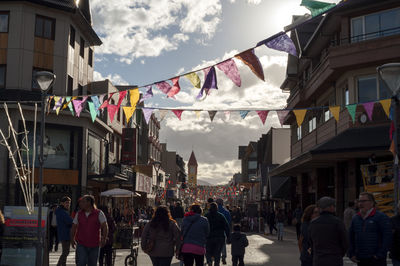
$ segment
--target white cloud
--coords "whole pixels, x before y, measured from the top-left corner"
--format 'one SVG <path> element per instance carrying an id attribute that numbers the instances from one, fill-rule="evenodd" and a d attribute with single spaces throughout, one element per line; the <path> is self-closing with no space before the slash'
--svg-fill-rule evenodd
<path id="1" fill-rule="evenodd" d="M 100 73 L 96 71 L 93 72 L 93 77 L 94 81 L 98 81 L 107 79 L 111 81 L 113 85 L 128 85 L 129 83 L 122 78 L 119 74 L 109 74 L 106 76 L 104 76 Z"/>
<path id="2" fill-rule="evenodd" d="M 247 0 L 248 3 L 256 5 L 260 4 L 262 1 L 263 0 Z"/>

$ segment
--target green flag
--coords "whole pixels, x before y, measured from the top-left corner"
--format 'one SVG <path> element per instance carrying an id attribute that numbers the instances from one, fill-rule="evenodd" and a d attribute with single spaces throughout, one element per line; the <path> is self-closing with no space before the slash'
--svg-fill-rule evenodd
<path id="1" fill-rule="evenodd" d="M 94 103 L 90 101 L 88 101 L 89 109 L 91 116 L 93 122 L 95 122 L 96 116 L 97 116 L 97 112 L 94 106 Z"/>
<path id="2" fill-rule="evenodd" d="M 317 1 L 311 0 L 302 0 L 301 5 L 302 6 L 303 6 L 310 10 L 311 12 L 312 17 L 314 17 L 326 12 L 328 10 L 336 5 L 337 4 Z"/>
<path id="3" fill-rule="evenodd" d="M 350 104 L 352 105 L 347 105 L 346 108 L 347 108 L 350 115 L 352 118 L 354 124 L 355 122 L 355 116 L 356 112 L 357 104 Z"/>

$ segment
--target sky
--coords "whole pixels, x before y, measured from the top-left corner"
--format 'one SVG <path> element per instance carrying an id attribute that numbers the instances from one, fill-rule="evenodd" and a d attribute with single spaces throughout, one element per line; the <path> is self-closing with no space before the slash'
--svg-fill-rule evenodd
<path id="1" fill-rule="evenodd" d="M 180 74 L 215 64 L 238 53 L 253 47 L 259 42 L 283 30 L 283 27 L 291 23 L 292 15 L 302 15 L 309 12 L 304 7 L 300 7 L 301 0 L 198 0 L 91 0 L 92 25 L 104 44 L 95 49 L 94 79 L 99 80 L 108 78 L 114 85 L 136 85 L 141 86 L 168 79 Z M 213 184 L 227 183 L 234 174 L 241 171 L 238 156 L 238 146 L 247 145 L 251 141 L 256 141 L 272 127 L 281 127 L 275 112 L 270 112 L 264 126 L 255 112 L 250 112 L 244 120 L 236 113 L 231 113 L 229 120 L 223 112 L 218 112 L 212 123 L 207 112 L 202 112 L 198 119 L 194 112 L 183 112 L 181 121 L 171 113 L 161 122 L 160 141 L 167 143 L 167 149 L 179 153 L 187 163 L 193 149 L 199 165 L 197 178 Z M 154 97 L 145 102 L 145 106 L 154 107 L 209 109 L 284 108 L 288 94 L 282 92 L 279 88 L 285 77 L 287 54 L 263 46 L 254 49 L 262 64 L 266 81 L 259 80 L 242 61 L 235 60 L 242 80 L 242 86 L 238 87 L 220 71 L 217 69 L 218 90 L 212 90 L 211 94 L 203 101 L 197 101 L 196 97 L 199 92 L 184 78 L 180 79 L 181 92 L 173 99 L 168 98 L 153 86 Z M 200 79 L 204 81 L 203 72 L 198 72 Z M 141 92 L 145 93 L 145 88 L 140 88 Z"/>

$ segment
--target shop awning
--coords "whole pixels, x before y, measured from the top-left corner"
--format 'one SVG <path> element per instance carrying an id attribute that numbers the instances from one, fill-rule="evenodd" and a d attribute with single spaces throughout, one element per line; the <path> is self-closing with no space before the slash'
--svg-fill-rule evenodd
<path id="1" fill-rule="evenodd" d="M 272 176 L 270 176 L 269 179 L 270 197 L 273 199 L 290 199 L 290 185 L 291 187 L 290 177 Z"/>
<path id="2" fill-rule="evenodd" d="M 141 196 L 139 193 L 124 189 L 119 188 L 115 188 L 113 189 L 101 192 L 99 196 L 110 197 L 122 198 L 127 197 L 136 197 Z"/>

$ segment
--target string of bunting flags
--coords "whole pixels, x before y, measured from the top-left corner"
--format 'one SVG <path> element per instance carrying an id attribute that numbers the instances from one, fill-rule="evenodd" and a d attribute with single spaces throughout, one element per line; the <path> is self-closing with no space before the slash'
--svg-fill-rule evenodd
<path id="1" fill-rule="evenodd" d="M 194 88 L 200 89 L 196 99 L 201 100 L 211 94 L 211 90 L 218 90 L 217 74 L 216 69 L 222 72 L 238 87 L 242 86 L 240 74 L 237 66 L 235 60 L 239 60 L 249 67 L 252 72 L 260 79 L 265 81 L 263 69 L 262 65 L 259 59 L 255 54 L 255 48 L 264 45 L 269 48 L 287 53 L 297 57 L 296 48 L 291 38 L 285 33 L 308 22 L 342 5 L 345 1 L 336 4 L 316 1 L 312 0 L 302 0 L 301 4 L 311 11 L 311 17 L 303 22 L 276 34 L 258 43 L 255 47 L 251 48 L 223 61 L 211 66 L 189 72 L 169 79 L 138 87 L 134 89 L 124 90 L 107 94 L 93 95 L 65 96 L 59 96 L 53 95 L 49 96 L 49 110 L 51 104 L 58 115 L 60 111 L 68 108 L 73 116 L 80 117 L 81 112 L 86 108 L 86 102 L 93 122 L 103 109 L 107 109 L 108 115 L 112 122 L 115 115 L 123 103 L 126 96 L 129 95 L 129 105 L 122 106 L 127 122 L 128 122 L 133 115 L 138 104 L 153 97 L 153 89 L 157 88 L 169 98 L 175 99 L 175 97 L 181 90 L 179 82 L 182 77 L 186 78 Z M 293 110 L 283 109 L 285 110 L 237 110 L 243 119 L 252 111 L 256 111 L 264 125 L 269 112 L 276 111 L 281 122 L 291 110 L 295 115 L 300 126 L 308 109 Z M 161 121 L 170 110 L 181 120 L 182 113 L 185 111 L 195 111 L 198 118 L 202 110 L 176 109 L 161 108 L 139 107 L 143 112 L 147 123 L 155 109 L 160 111 Z M 218 111 L 224 111 L 226 119 L 230 117 L 230 113 L 236 110 L 207 110 L 212 122 Z M 201 79 L 197 73 L 201 71 L 204 73 L 204 81 L 201 86 Z M 139 88 L 146 88 L 146 93 L 140 98 Z M 113 104 L 112 99 L 114 95 L 118 95 L 118 99 L 117 104 Z M 352 116 L 353 113 L 352 105 L 346 106 Z M 331 112 L 336 117 L 338 112 L 333 106 Z"/>

